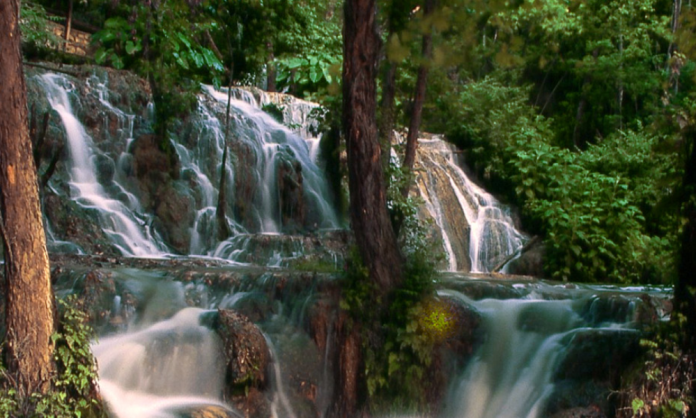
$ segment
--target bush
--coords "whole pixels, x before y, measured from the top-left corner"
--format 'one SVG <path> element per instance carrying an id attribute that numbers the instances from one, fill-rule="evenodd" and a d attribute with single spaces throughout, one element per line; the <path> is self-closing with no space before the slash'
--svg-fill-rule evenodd
<path id="1" fill-rule="evenodd" d="M 97 393 L 97 374 L 96 363 L 89 348 L 93 335 L 93 330 L 87 324 L 87 315 L 79 309 L 78 299 L 74 295 L 59 301 L 60 324 L 57 332 L 52 335 L 54 345 L 54 358 L 57 374 L 52 378 L 50 390 L 45 394 L 35 393 L 25 397 L 12 386 L 4 369 L 5 386 L 0 393 L 0 415 L 6 417 L 53 417 L 57 418 L 88 417 L 106 417 L 106 413 Z"/>

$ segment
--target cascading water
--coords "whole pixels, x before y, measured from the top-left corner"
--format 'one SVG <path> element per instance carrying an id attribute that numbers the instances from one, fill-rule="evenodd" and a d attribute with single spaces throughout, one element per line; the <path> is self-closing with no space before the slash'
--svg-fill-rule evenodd
<path id="1" fill-rule="evenodd" d="M 329 200 L 330 195 L 328 185 L 321 170 L 317 165 L 316 154 L 312 155 L 311 148 L 317 142 L 310 138 L 304 138 L 294 133 L 261 110 L 251 94 L 242 90 L 237 92 L 243 99 L 231 99 L 231 108 L 236 125 L 235 135 L 254 149 L 260 188 L 261 217 L 262 233 L 278 233 L 281 224 L 277 185 L 278 181 L 278 166 L 283 162 L 283 158 L 292 158 L 300 164 L 305 198 L 311 208 L 317 211 L 318 229 L 337 229 L 340 225 L 337 216 Z M 227 93 L 214 90 L 212 87 L 206 87 L 207 93 L 217 101 L 221 107 L 227 103 Z"/>
<path id="2" fill-rule="evenodd" d="M 518 284 L 518 288 L 539 287 L 541 291 L 533 290 L 518 299 L 485 299 L 475 301 L 456 290 L 441 290 L 440 294 L 457 300 L 476 309 L 482 316 L 485 339 L 464 371 L 451 387 L 446 410 L 443 415 L 448 418 L 540 418 L 546 416 L 547 403 L 556 388 L 556 383 L 560 379 L 559 368 L 569 357 L 570 348 L 576 340 L 585 341 L 592 335 L 598 336 L 596 341 L 601 341 L 600 335 L 609 335 L 618 340 L 624 338 L 637 344 L 638 334 L 633 327 L 638 307 L 643 301 L 639 292 L 633 293 L 631 289 L 605 291 L 594 288 L 581 288 L 562 293 L 550 286 L 534 284 Z M 612 306 L 612 297 L 621 301 L 620 306 Z M 603 366 L 584 364 L 584 369 Z M 583 365 L 583 359 L 570 359 Z"/>
<path id="3" fill-rule="evenodd" d="M 427 211 L 440 229 L 445 249 L 449 259 L 449 270 L 465 270 L 468 264 L 471 272 L 490 272 L 507 257 L 522 247 L 526 237 L 516 229 L 508 208 L 500 204 L 494 197 L 472 182 L 454 160 L 452 147 L 441 139 L 421 140 L 419 142 L 419 150 L 417 163 L 423 170 L 417 170 L 416 179 L 420 194 L 425 201 Z M 463 225 L 468 225 L 469 229 L 468 235 L 463 229 Z M 468 260 L 463 260 L 462 256 L 468 256 Z"/>
<path id="4" fill-rule="evenodd" d="M 220 400 L 224 379 L 224 365 L 219 337 L 211 330 L 199 324 L 205 309 L 187 308 L 168 319 L 122 335 L 106 337 L 92 347 L 99 366 L 101 392 L 114 414 L 119 418 L 175 418 L 184 411 L 193 407 L 215 406 L 228 409 Z"/>
<path id="5" fill-rule="evenodd" d="M 301 137 L 280 124 L 260 109 L 254 97 L 247 90 L 235 89 L 232 93 L 230 119 L 231 126 L 228 142 L 235 151 L 225 167 L 227 178 L 227 194 L 230 200 L 249 199 L 253 206 L 245 215 L 246 219 L 235 219 L 233 215 L 226 218 L 235 235 L 222 243 L 215 240 L 217 226 L 215 217 L 218 194 L 217 187 L 225 143 L 225 128 L 220 121 L 225 119 L 227 94 L 206 86 L 198 104 L 201 129 L 194 149 L 177 142 L 175 147 L 182 165 L 182 171 L 193 173 L 204 197 L 194 224 L 189 253 L 234 259 L 233 254 L 245 250 L 237 244 L 247 241 L 242 236 L 250 233 L 277 234 L 284 230 L 279 183 L 283 176 L 279 171 L 279 165 L 291 165 L 294 172 L 299 173 L 301 184 L 295 186 L 301 189 L 310 217 L 317 222 L 311 228 L 336 229 L 340 227 L 337 215 L 330 202 L 328 185 L 316 161 L 316 152 L 312 156 L 312 147 L 316 147 L 316 139 Z M 252 185 L 255 190 L 244 196 L 235 195 L 235 179 L 238 175 L 245 179 L 246 184 Z M 234 159 L 246 161 L 247 166 L 235 165 Z"/>
<path id="6" fill-rule="evenodd" d="M 165 248 L 149 228 L 147 218 L 133 211 L 122 202 L 110 197 L 102 185 L 98 182 L 95 167 L 95 148 L 91 139 L 78 119 L 74 116 L 68 95 L 72 89 L 71 84 L 65 77 L 53 74 L 44 74 L 40 79 L 52 108 L 60 115 L 66 133 L 70 155 L 70 180 L 71 193 L 76 201 L 84 207 L 93 209 L 99 212 L 103 230 L 111 237 L 113 244 L 124 256 L 157 257 L 165 255 Z M 119 191 L 124 189 L 118 185 Z"/>
<path id="7" fill-rule="evenodd" d="M 177 259 L 164 260 L 161 274 L 115 267 L 89 284 L 115 282 L 113 299 L 106 302 L 107 332 L 120 332 L 105 336 L 93 347 L 98 359 L 101 391 L 117 417 L 162 417 L 189 416 L 205 407 L 219 408 L 232 417 L 237 413 L 221 403 L 224 383 L 221 340 L 205 323 L 214 308 L 233 308 L 254 319 L 267 337 L 274 361 L 269 369 L 271 384 L 262 390 L 272 415 L 290 417 L 326 416 L 342 394 L 334 379 L 342 341 L 333 339 L 343 328 L 338 319 L 334 277 L 317 285 L 318 275 L 264 272 L 254 277 L 252 271 L 209 260 L 189 261 L 202 271 L 174 273 Z M 300 137 L 260 110 L 259 103 L 278 102 L 262 94 L 259 99 L 245 89 L 233 89 L 229 159 L 225 170 L 228 200 L 227 221 L 235 236 L 218 243 L 216 207 L 225 140 L 223 122 L 228 94 L 208 88 L 198 97 L 198 109 L 187 123 L 194 126 L 173 133 L 172 144 L 180 176 L 171 181 L 191 203 L 192 215 L 183 222 L 191 235 L 179 252 L 250 263 L 265 251 L 261 264 L 277 266 L 321 243 L 312 236 L 285 237 L 281 232 L 339 228 L 342 224 L 329 203 L 329 189 L 316 163 L 317 141 L 304 126 Z M 558 390 L 557 373 L 575 339 L 584 332 L 635 333 L 626 328 L 640 299 L 608 308 L 604 298 L 592 299 L 594 293 L 622 293 L 630 290 L 569 289 L 552 286 L 555 294 L 516 293 L 518 288 L 541 286 L 536 282 L 499 284 L 458 276 L 439 293 L 481 314 L 482 343 L 474 348 L 474 355 L 460 375 L 453 377 L 443 417 L 544 417 L 551 395 Z M 68 77 L 47 74 L 37 78 L 68 134 L 70 157 L 68 168 L 70 196 L 81 206 L 97 213 L 115 248 L 127 256 L 157 256 L 168 252 L 144 212 L 157 212 L 140 200 L 132 168 L 135 155 L 129 153 L 149 127 L 141 118 L 119 109 L 108 97 L 106 82 L 91 78 L 87 85 L 108 114 L 118 119 L 118 139 L 94 142 L 74 115 L 69 99 L 79 103 Z M 438 226 L 450 259 L 449 270 L 489 271 L 522 246 L 525 237 L 515 229 L 508 210 L 467 178 L 445 143 L 438 140 L 422 140 L 416 178 L 426 210 Z M 95 159 L 116 159 L 112 185 L 100 184 Z M 309 220 L 300 226 L 291 226 L 284 213 L 301 207 L 296 202 L 301 199 L 307 212 L 298 218 Z M 48 226 L 53 248 L 81 252 Z M 56 180 L 54 195 L 68 195 Z M 480 287 L 466 297 L 462 286 Z M 301 118 L 311 105 L 302 103 Z M 483 295 L 495 299 L 475 300 Z M 71 278 L 68 288 L 77 287 Z M 104 143 L 118 141 L 118 147 Z"/>

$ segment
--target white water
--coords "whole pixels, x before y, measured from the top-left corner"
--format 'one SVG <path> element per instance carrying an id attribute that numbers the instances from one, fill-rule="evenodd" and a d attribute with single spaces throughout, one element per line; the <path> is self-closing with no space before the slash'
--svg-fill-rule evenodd
<path id="1" fill-rule="evenodd" d="M 318 220 L 314 228 L 325 229 L 336 229 L 341 226 L 334 208 L 330 202 L 329 187 L 316 160 L 318 142 L 316 138 L 302 137 L 280 124 L 260 109 L 259 105 L 251 93 L 242 89 L 233 89 L 231 102 L 229 143 L 237 145 L 231 147 L 227 164 L 225 168 L 228 200 L 232 202 L 246 197 L 235 196 L 235 177 L 240 176 L 255 188 L 251 197 L 252 210 L 244 215 L 249 219 L 235 219 L 228 210 L 227 222 L 230 226 L 234 236 L 226 241 L 218 242 L 215 238 L 217 225 L 215 216 L 218 193 L 217 187 L 221 170 L 225 138 L 224 115 L 227 103 L 227 92 L 216 91 L 211 86 L 204 86 L 205 93 L 199 97 L 198 109 L 201 127 L 194 149 L 179 143 L 174 145 L 182 165 L 182 171 L 193 172 L 204 197 L 193 226 L 190 253 L 194 254 L 235 259 L 227 256 L 244 249 L 235 247 L 241 242 L 236 236 L 252 233 L 277 234 L 283 230 L 278 182 L 279 164 L 299 164 L 304 199 L 309 215 Z M 234 162 L 240 158 L 248 159 L 253 169 L 242 172 L 244 166 Z"/>
<path id="2" fill-rule="evenodd" d="M 269 115 L 261 110 L 251 95 L 243 90 L 238 90 L 237 95 L 242 95 L 242 100 L 234 98 L 231 101 L 231 109 L 237 122 L 234 135 L 255 149 L 261 201 L 262 233 L 278 233 L 281 225 L 277 185 L 277 173 L 281 149 L 300 163 L 305 197 L 309 205 L 317 210 L 320 216 L 321 222 L 317 227 L 324 229 L 335 229 L 340 226 L 337 216 L 329 200 L 330 193 L 322 172 L 317 165 L 315 152 L 313 156 L 311 147 L 317 143 L 315 139 L 301 137 L 276 121 Z M 206 93 L 226 107 L 228 93 L 214 90 L 211 86 L 206 86 Z"/>
<path id="3" fill-rule="evenodd" d="M 445 214 L 445 205 L 449 205 L 449 212 L 459 210 L 465 217 L 470 229 L 468 236 L 468 255 L 472 272 L 489 272 L 508 256 L 520 249 L 526 239 L 523 234 L 516 229 L 508 208 L 504 207 L 491 195 L 471 181 L 455 160 L 452 147 L 441 139 L 419 140 L 418 164 L 423 172 L 417 174 L 420 193 L 426 201 L 426 208 L 441 231 L 445 250 L 449 259 L 449 270 L 456 270 L 461 263 L 457 263 L 458 257 L 467 256 L 454 250 L 453 245 L 456 239 L 456 229 L 463 227 Z M 458 243 L 462 247 L 466 247 L 465 243 Z M 442 202 L 447 197 L 447 204 Z"/>
<path id="4" fill-rule="evenodd" d="M 96 178 L 96 169 L 94 160 L 96 148 L 82 125 L 73 113 L 68 94 L 73 88 L 71 84 L 64 76 L 53 74 L 45 74 L 39 79 L 46 92 L 50 105 L 60 116 L 65 129 L 70 153 L 70 180 L 71 195 L 76 202 L 86 208 L 94 209 L 99 212 L 102 229 L 110 236 L 115 247 L 125 256 L 156 257 L 164 255 L 164 247 L 153 236 L 146 219 L 141 215 L 134 212 L 120 201 L 110 197 Z"/>
<path id="5" fill-rule="evenodd" d="M 457 299 L 475 308 L 482 316 L 482 328 L 486 333 L 485 339 L 463 373 L 452 385 L 444 416 L 450 418 L 544 418 L 546 402 L 555 388 L 553 377 L 559 362 L 574 334 L 591 330 L 619 332 L 631 321 L 635 305 L 631 304 L 631 308 L 624 317 L 606 318 L 616 322 L 589 322 L 578 314 L 581 307 L 593 299 L 592 306 L 601 300 L 590 293 L 577 299 L 545 300 L 534 291 L 522 299 L 486 299 L 475 302 L 457 291 L 443 290 L 438 293 Z"/>
<path id="6" fill-rule="evenodd" d="M 176 418 L 178 412 L 195 407 L 213 405 L 229 410 L 221 401 L 225 369 L 220 340 L 214 332 L 199 324 L 200 315 L 206 311 L 195 308 L 186 308 L 171 318 L 125 334 L 104 338 L 92 347 L 99 366 L 101 394 L 117 418 Z"/>

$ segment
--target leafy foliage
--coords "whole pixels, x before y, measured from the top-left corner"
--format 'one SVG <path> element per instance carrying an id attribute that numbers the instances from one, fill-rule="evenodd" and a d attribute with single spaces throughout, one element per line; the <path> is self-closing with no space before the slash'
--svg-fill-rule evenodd
<path id="1" fill-rule="evenodd" d="M 104 408 L 97 396 L 96 388 L 98 378 L 95 360 L 92 355 L 90 348 L 91 341 L 94 336 L 93 330 L 87 325 L 87 315 L 79 309 L 79 303 L 77 297 L 73 295 L 59 301 L 60 321 L 59 329 L 51 338 L 54 345 L 54 359 L 57 371 L 51 382 L 51 388 L 46 394 L 35 393 L 25 397 L 16 391 L 11 382 L 7 382 L 0 395 L 0 414 L 7 417 L 42 417 L 49 416 L 58 418 L 89 417 L 98 417 L 107 416 Z M 5 379 L 9 376 L 4 373 Z"/>
<path id="2" fill-rule="evenodd" d="M 395 174 L 390 185 L 389 202 L 391 212 L 399 216 L 399 240 L 404 258 L 404 282 L 388 296 L 388 307 L 382 310 L 370 308 L 374 306 L 385 306 L 386 302 L 380 298 L 375 284 L 370 281 L 368 271 L 361 263 L 358 251 L 354 248 L 349 257 L 341 307 L 350 312 L 355 321 L 362 324 L 366 382 L 372 409 L 376 412 L 391 412 L 396 405 L 407 410 L 424 411 L 427 406 L 424 388 L 427 372 L 434 356 L 434 348 L 450 336 L 454 325 L 452 316 L 445 304 L 435 297 L 434 290 L 438 275 L 435 266 L 443 255 L 433 254 L 433 248 L 441 248 L 432 243 L 426 228 L 417 217 L 418 201 L 412 197 L 404 198 L 399 190 L 402 179 L 406 178 L 398 168 L 393 168 Z"/>
<path id="3" fill-rule="evenodd" d="M 677 211 L 666 212 L 662 209 L 675 192 L 678 176 L 676 152 L 662 150 L 668 138 L 641 130 L 618 131 L 596 145 L 590 145 L 585 152 L 573 151 L 553 145 L 553 130 L 551 121 L 535 113 L 535 109 L 527 104 L 527 88 L 507 86 L 493 76 L 466 86 L 460 95 L 460 105 L 452 119 L 464 121 L 450 129 L 449 137 L 469 150 L 469 157 L 476 162 L 477 171 L 500 190 L 508 190 L 507 198 L 522 207 L 527 226 L 546 236 L 547 256 L 546 269 L 551 277 L 564 280 L 629 282 L 642 281 L 668 281 L 674 274 L 674 252 L 677 240 L 676 233 Z"/>
<path id="4" fill-rule="evenodd" d="M 44 7 L 37 3 L 29 1 L 21 1 L 20 22 L 22 37 L 22 43 L 37 48 L 43 49 L 54 48 L 62 44 L 63 40 L 54 34 L 50 25 L 50 21 L 57 19 L 54 17 L 49 17 Z"/>

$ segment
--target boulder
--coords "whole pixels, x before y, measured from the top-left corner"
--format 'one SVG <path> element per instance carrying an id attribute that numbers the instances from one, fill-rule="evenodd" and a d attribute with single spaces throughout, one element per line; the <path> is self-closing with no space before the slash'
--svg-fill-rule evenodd
<path id="1" fill-rule="evenodd" d="M 505 266 L 508 274 L 529 276 L 538 277 L 544 277 L 544 263 L 545 247 L 542 240 L 533 240 L 535 241 L 530 243 L 529 247 L 525 246 L 520 256 L 512 260 Z"/>
<path id="2" fill-rule="evenodd" d="M 219 309 L 214 328 L 222 339 L 226 364 L 226 388 L 228 399 L 234 395 L 242 394 L 251 387 L 262 388 L 266 387 L 268 380 L 267 370 L 271 360 L 270 352 L 265 338 L 261 331 L 246 317 L 232 310 Z"/>

